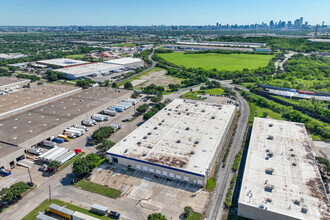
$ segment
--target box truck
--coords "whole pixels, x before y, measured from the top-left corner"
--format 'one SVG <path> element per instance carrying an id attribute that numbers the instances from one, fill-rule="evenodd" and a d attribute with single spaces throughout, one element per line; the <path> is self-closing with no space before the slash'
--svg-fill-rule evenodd
<path id="1" fill-rule="evenodd" d="M 89 120 L 83 120 L 82 123 L 83 125 L 90 126 L 96 125 L 97 123 L 95 120 L 91 119 Z"/>
<path id="2" fill-rule="evenodd" d="M 70 139 L 69 140 L 68 136 L 59 134 L 57 137 L 62 139 L 66 141 L 67 143 Z"/>
<path id="3" fill-rule="evenodd" d="M 116 111 L 107 109 L 103 111 L 103 115 L 104 114 L 112 116 L 116 116 L 117 112 L 116 114 Z"/>
<path id="4" fill-rule="evenodd" d="M 126 109 L 124 107 L 116 105 L 116 106 L 113 107 L 115 108 L 117 112 L 122 112 Z"/>
<path id="5" fill-rule="evenodd" d="M 7 176 L 11 175 L 11 170 L 1 168 L 0 170 L 0 174 Z"/>
<path id="6" fill-rule="evenodd" d="M 84 129 L 86 131 L 90 130 L 85 126 L 81 125 L 78 125 L 74 127 L 77 127 L 75 128 Z"/>
<path id="7" fill-rule="evenodd" d="M 117 104 L 115 107 L 120 107 L 124 108 L 124 110 L 128 109 L 128 106 L 126 105 Z"/>
<path id="8" fill-rule="evenodd" d="M 48 147 L 52 147 L 52 148 L 56 146 L 56 143 L 51 141 L 45 140 L 42 142 L 43 145 Z"/>
<path id="9" fill-rule="evenodd" d="M 38 156 L 42 154 L 43 150 L 39 148 L 40 149 L 34 148 L 36 147 L 32 147 L 28 149 L 27 148 L 27 152 L 35 155 L 39 155 Z"/>
<path id="10" fill-rule="evenodd" d="M 76 130 L 80 132 L 81 132 L 82 135 L 86 133 L 85 129 L 82 129 L 74 127 L 69 127 L 70 130 Z"/>
<path id="11" fill-rule="evenodd" d="M 55 138 L 53 138 L 52 141 L 58 143 L 63 143 L 66 141 L 64 139 L 57 137 Z"/>
<path id="12" fill-rule="evenodd" d="M 64 132 L 69 132 L 73 133 L 76 137 L 80 137 L 82 135 L 80 131 L 77 130 L 65 129 Z"/>
<path id="13" fill-rule="evenodd" d="M 98 121 L 108 121 L 109 119 L 109 117 L 104 115 L 96 114 L 92 116 L 92 119 Z"/>
<path id="14" fill-rule="evenodd" d="M 72 132 L 64 132 L 63 134 L 68 137 L 72 138 L 76 138 L 76 135 Z"/>

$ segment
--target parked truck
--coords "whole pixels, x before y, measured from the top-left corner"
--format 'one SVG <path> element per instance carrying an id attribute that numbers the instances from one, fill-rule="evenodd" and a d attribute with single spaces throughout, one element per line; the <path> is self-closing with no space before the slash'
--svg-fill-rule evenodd
<path id="1" fill-rule="evenodd" d="M 72 130 L 76 130 L 80 132 L 81 132 L 82 135 L 86 133 L 85 129 L 75 128 L 76 127 L 71 127 L 68 129 Z"/>
<path id="2" fill-rule="evenodd" d="M 130 107 L 133 105 L 131 102 L 129 102 L 123 101 L 125 102 L 120 102 L 119 105 L 122 105 Z"/>
<path id="3" fill-rule="evenodd" d="M 7 176 L 9 176 L 11 174 L 11 170 L 1 168 L 0 170 L 0 174 Z"/>
<path id="4" fill-rule="evenodd" d="M 118 104 L 114 107 L 121 107 L 125 109 L 123 110 L 127 110 L 129 107 L 126 105 Z"/>
<path id="5" fill-rule="evenodd" d="M 65 131 L 63 134 L 68 137 L 72 138 L 76 138 L 76 136 L 73 132 L 69 132 Z"/>
<path id="6" fill-rule="evenodd" d="M 80 131 L 76 130 L 69 129 L 65 129 L 64 132 L 69 132 L 73 133 L 76 137 L 80 137 L 82 135 Z"/>
<path id="7" fill-rule="evenodd" d="M 51 141 L 45 140 L 41 143 L 45 146 L 50 147 L 52 148 L 56 146 L 56 143 Z"/>
<path id="8" fill-rule="evenodd" d="M 103 111 L 103 114 L 112 116 L 116 116 L 117 112 L 116 114 L 116 111 L 107 109 Z"/>
<path id="9" fill-rule="evenodd" d="M 52 141 L 58 143 L 63 143 L 66 141 L 64 139 L 57 137 L 55 138 L 53 138 Z"/>
<path id="10" fill-rule="evenodd" d="M 109 117 L 104 115 L 98 114 L 96 114 L 92 116 L 92 119 L 98 121 L 108 121 L 109 119 Z"/>
<path id="11" fill-rule="evenodd" d="M 90 130 L 85 126 L 81 125 L 78 125 L 74 127 L 77 127 L 75 128 L 84 129 L 86 131 Z"/>
<path id="12" fill-rule="evenodd" d="M 97 122 L 95 120 L 91 119 L 89 120 L 84 120 L 83 119 L 82 124 L 88 126 L 93 126 L 97 124 Z"/>
<path id="13" fill-rule="evenodd" d="M 115 130 L 113 131 L 115 131 L 121 128 L 121 125 L 116 123 L 114 123 L 109 126 Z"/>
<path id="14" fill-rule="evenodd" d="M 39 155 L 38 156 L 42 154 L 43 150 L 39 148 L 40 149 L 34 148 L 36 147 L 32 147 L 28 149 L 27 148 L 27 152 L 35 155 Z"/>
<path id="15" fill-rule="evenodd" d="M 126 109 L 122 106 L 116 105 L 113 107 L 115 108 L 117 112 L 122 112 Z"/>
<path id="16" fill-rule="evenodd" d="M 68 136 L 59 134 L 57 137 L 62 139 L 67 142 L 71 139 L 68 138 Z"/>
<path id="17" fill-rule="evenodd" d="M 134 105 L 138 103 L 138 100 L 136 99 L 126 99 L 125 102 L 130 102 Z"/>

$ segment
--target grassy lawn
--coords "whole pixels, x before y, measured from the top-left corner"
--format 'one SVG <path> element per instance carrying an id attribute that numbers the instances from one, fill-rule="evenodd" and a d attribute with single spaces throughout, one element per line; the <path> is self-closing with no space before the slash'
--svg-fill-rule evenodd
<path id="1" fill-rule="evenodd" d="M 212 191 L 216 183 L 216 179 L 214 176 L 213 178 L 210 178 L 207 180 L 206 189 L 209 193 L 210 192 Z"/>
<path id="2" fill-rule="evenodd" d="M 47 200 L 42 203 L 36 208 L 23 218 L 22 220 L 35 220 L 37 215 L 41 212 L 45 211 L 52 203 L 55 204 L 62 206 L 66 205 L 66 209 L 67 208 L 73 211 L 77 211 L 93 217 L 105 220 L 109 220 L 112 219 L 106 216 L 100 216 L 93 213 L 91 213 L 87 210 L 83 208 L 73 205 L 69 203 L 64 202 L 60 200 L 53 199 L 51 202 L 48 200 Z"/>
<path id="3" fill-rule="evenodd" d="M 113 46 L 118 47 L 132 47 L 137 45 L 132 43 L 130 44 L 126 44 L 122 43 L 124 44 L 116 44 Z"/>
<path id="4" fill-rule="evenodd" d="M 120 197 L 121 193 L 121 191 L 97 184 L 95 184 L 95 183 L 83 180 L 80 180 L 79 182 L 74 185 L 74 186 L 78 188 L 79 187 L 84 190 L 100 194 L 110 198 L 116 198 Z"/>
<path id="5" fill-rule="evenodd" d="M 84 57 L 84 55 L 82 54 L 75 54 L 73 55 L 69 55 L 65 56 L 66 58 L 75 59 L 83 59 Z"/>
<path id="6" fill-rule="evenodd" d="M 200 214 L 195 212 L 191 212 L 190 215 L 185 219 L 188 220 L 202 220 L 203 218 L 204 217 Z"/>
<path id="7" fill-rule="evenodd" d="M 119 88 L 121 86 L 128 82 L 132 82 L 132 81 L 140 79 L 140 77 L 149 73 L 153 71 L 157 72 L 160 71 L 165 70 L 163 69 L 158 67 L 154 67 L 154 68 L 143 73 L 138 74 L 131 78 L 118 83 L 119 84 L 117 84 Z"/>
<path id="8" fill-rule="evenodd" d="M 209 94 L 220 95 L 225 94 L 223 89 L 219 88 L 215 88 L 213 89 L 209 89 L 204 91 L 200 90 L 192 92 L 189 92 L 182 95 L 182 98 L 191 99 L 200 100 L 204 100 L 198 97 L 198 96 L 204 93 L 205 91 L 205 94 Z"/>
<path id="9" fill-rule="evenodd" d="M 205 90 L 205 93 L 208 94 L 221 95 L 225 94 L 224 90 L 221 88 L 212 88 L 214 89 L 209 89 Z M 200 90 L 196 92 L 201 93 L 203 92 Z"/>
<path id="10" fill-rule="evenodd" d="M 72 159 L 65 163 L 61 166 L 58 168 L 58 172 L 64 169 L 80 158 L 86 153 L 84 152 L 82 152 L 76 156 Z"/>
<path id="11" fill-rule="evenodd" d="M 267 55 L 245 54 L 218 54 L 214 53 L 198 54 L 187 54 L 176 52 L 174 53 L 169 53 L 157 54 L 162 58 L 174 64 L 178 65 L 182 65 L 186 67 L 198 68 L 199 67 L 206 69 L 211 69 L 215 68 L 218 70 L 224 70 L 233 71 L 237 70 L 241 71 L 245 68 L 252 69 L 257 69 L 258 67 L 262 67 L 266 66 L 271 59 L 272 59 L 273 55 Z"/>
<path id="12" fill-rule="evenodd" d="M 198 93 L 196 92 L 190 92 L 183 94 L 181 97 L 181 98 L 188 99 L 202 100 L 204 100 L 198 97 Z"/>
<path id="13" fill-rule="evenodd" d="M 252 125 L 255 115 L 255 111 L 257 111 L 257 116 L 255 117 L 263 117 L 263 112 L 267 112 L 268 114 L 267 118 L 268 117 L 278 120 L 284 120 L 279 113 L 272 111 L 271 109 L 259 107 L 252 103 L 248 103 L 249 105 L 250 111 L 249 120 L 249 124 Z"/>

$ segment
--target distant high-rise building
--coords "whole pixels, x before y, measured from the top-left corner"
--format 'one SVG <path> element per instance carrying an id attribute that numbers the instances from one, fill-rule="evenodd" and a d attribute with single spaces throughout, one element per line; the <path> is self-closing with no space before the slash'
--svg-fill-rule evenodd
<path id="1" fill-rule="evenodd" d="M 290 28 L 292 27 L 292 22 L 290 21 L 287 22 L 287 27 Z"/>
<path id="2" fill-rule="evenodd" d="M 274 22 L 275 21 L 271 20 L 269 26 L 271 27 L 269 28 L 274 28 Z"/>

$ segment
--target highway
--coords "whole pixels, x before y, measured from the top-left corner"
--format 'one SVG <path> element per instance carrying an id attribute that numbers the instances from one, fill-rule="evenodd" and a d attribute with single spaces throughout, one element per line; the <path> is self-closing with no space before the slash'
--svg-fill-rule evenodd
<path id="1" fill-rule="evenodd" d="M 235 173 L 232 170 L 234 159 L 236 155 L 240 149 L 244 141 L 246 130 L 247 132 L 247 127 L 249 115 L 249 108 L 248 104 L 245 100 L 239 93 L 235 91 L 237 99 L 240 105 L 240 116 L 237 123 L 237 127 L 229 153 L 227 157 L 226 165 L 223 169 L 221 166 L 217 174 L 217 179 L 216 183 L 215 188 L 212 194 L 209 211 L 207 219 L 210 220 L 222 219 L 224 212 L 223 212 L 225 207 L 224 204 L 225 198 L 230 185 L 230 181 Z M 221 83 L 226 87 L 230 87 L 221 81 L 217 80 Z M 222 161 L 222 158 L 218 160 L 218 161 Z"/>

